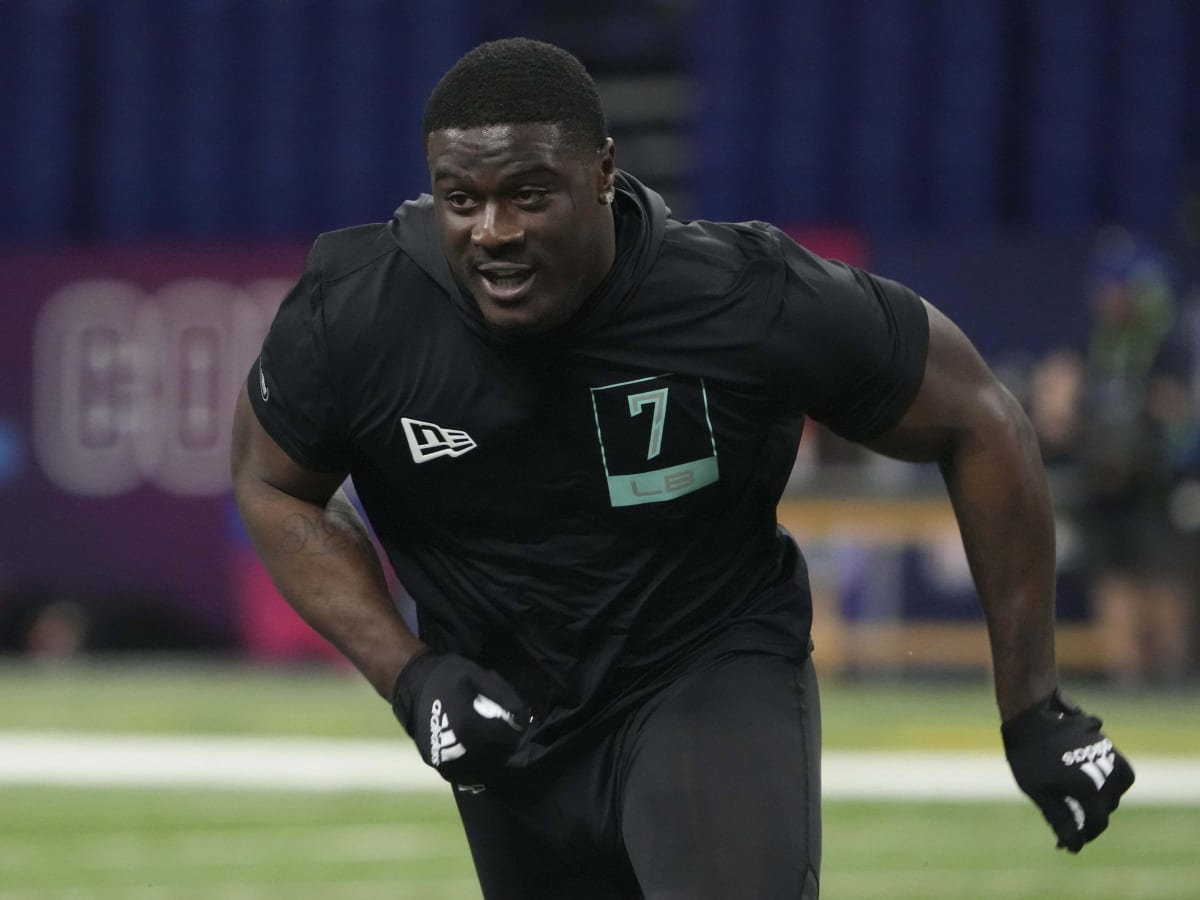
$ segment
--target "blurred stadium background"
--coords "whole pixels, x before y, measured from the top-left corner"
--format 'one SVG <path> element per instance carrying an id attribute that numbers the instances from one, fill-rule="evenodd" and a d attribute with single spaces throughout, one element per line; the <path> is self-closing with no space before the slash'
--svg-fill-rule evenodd
<path id="1" fill-rule="evenodd" d="M 961 786 L 950 776 L 959 755 L 986 766 L 1000 760 L 981 623 L 937 473 L 872 457 L 814 428 L 806 438 L 780 515 L 804 543 L 814 572 L 831 771 L 825 879 L 828 897 L 1196 897 L 1199 889 L 1200 692 L 1196 688 L 1197 539 L 1200 533 L 1200 4 L 1177 0 L 613 0 L 602 8 L 535 0 L 6 0 L 0 3 L 0 309 L 0 898 L 478 897 L 448 796 L 403 780 L 414 755 L 381 703 L 287 609 L 254 559 L 228 495 L 227 461 L 231 404 L 269 320 L 316 232 L 383 218 L 426 183 L 418 123 L 425 96 L 452 61 L 478 41 L 517 33 L 559 42 L 583 58 L 602 87 L 621 165 L 663 192 L 679 217 L 773 220 L 819 251 L 904 281 L 954 316 L 1035 415 L 1060 503 L 1060 652 L 1071 688 L 1110 720 L 1113 738 L 1149 765 L 1146 799 L 1131 798 L 1109 837 L 1076 861 L 1055 853 L 1033 807 Z M 1131 440 L 1088 396 L 1117 382 L 1142 389 L 1128 422 L 1154 420 L 1142 526 L 1126 520 L 1128 545 L 1175 552 L 1146 562 L 1125 620 L 1101 597 L 1106 567 L 1090 542 L 1089 451 Z M 249 763 L 257 752 L 303 758 L 314 738 L 353 741 L 328 752 L 327 772 L 366 765 L 353 753 L 395 744 L 397 775 L 359 784 L 280 786 Z M 946 768 L 927 796 L 889 797 L 886 783 L 917 783 L 920 758 Z M 1117 334 L 1099 302 L 1114 285 L 1127 292 L 1132 326 Z M 1157 620 L 1140 657 L 1110 624 Z M 841 765 L 877 773 L 878 797 L 852 792 Z M 117 736 L 195 741 L 243 737 L 245 743 L 106 744 Z M 200 762 L 170 779 L 154 771 L 199 754 Z M 1176 796 L 1149 788 L 1171 775 Z"/>

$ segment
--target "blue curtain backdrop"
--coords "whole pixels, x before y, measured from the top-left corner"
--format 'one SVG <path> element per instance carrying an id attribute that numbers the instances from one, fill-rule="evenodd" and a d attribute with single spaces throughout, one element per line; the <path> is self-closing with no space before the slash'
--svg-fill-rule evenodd
<path id="1" fill-rule="evenodd" d="M 418 125 L 421 109 L 434 82 L 473 41 L 469 3 L 458 0 L 5 0 L 0 17 L 0 70 L 4 135 L 0 143 L 0 237 L 25 239 L 251 236 L 290 237 L 389 215 L 394 205 L 427 185 Z"/>
<path id="2" fill-rule="evenodd" d="M 644 0 L 659 18 L 677 17 L 688 50 L 664 45 L 658 59 L 690 80 L 700 107 L 688 133 L 693 212 L 711 218 L 763 218 L 786 223 L 849 223 L 882 232 L 1076 231 L 1114 220 L 1148 232 L 1164 228 L 1200 175 L 1200 3 L 1183 0 L 723 0 Z M 387 215 L 395 204 L 426 186 L 417 122 L 425 97 L 445 68 L 477 40 L 515 33 L 555 35 L 569 7 L 544 0 L 12 0 L 1 0 L 0 16 L 0 240 L 293 237 Z M 619 74 L 624 60 L 652 60 L 662 33 L 640 27 L 627 2 L 612 16 L 572 6 L 569 46 L 599 71 Z"/>
<path id="3" fill-rule="evenodd" d="M 1200 179 L 1200 3 L 1172 0 L 762 0 L 745 4 L 699 0 L 692 22 L 693 58 L 703 105 L 697 128 L 696 206 L 708 217 L 796 222 L 851 222 L 876 232 L 989 230 L 1004 227 L 1046 232 L 1077 231 L 1110 220 L 1151 232 L 1167 227 L 1184 191 Z"/>

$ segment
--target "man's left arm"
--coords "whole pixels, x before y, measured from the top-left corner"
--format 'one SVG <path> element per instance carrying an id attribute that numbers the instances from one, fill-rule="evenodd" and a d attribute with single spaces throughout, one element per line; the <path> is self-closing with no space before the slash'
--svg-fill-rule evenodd
<path id="1" fill-rule="evenodd" d="M 985 617 L 992 653 L 996 695 L 1008 758 L 1019 785 L 1032 797 L 1058 835 L 1060 846 L 1076 851 L 1106 827 L 1109 814 L 1133 779 L 1132 771 L 1099 730 L 1101 723 L 1072 706 L 1059 695 L 1054 646 L 1055 548 L 1054 517 L 1044 470 L 1032 425 L 1017 401 L 994 375 L 965 335 L 944 315 L 928 304 L 929 347 L 922 386 L 900 421 L 865 446 L 897 459 L 937 462 L 945 481 Z"/>

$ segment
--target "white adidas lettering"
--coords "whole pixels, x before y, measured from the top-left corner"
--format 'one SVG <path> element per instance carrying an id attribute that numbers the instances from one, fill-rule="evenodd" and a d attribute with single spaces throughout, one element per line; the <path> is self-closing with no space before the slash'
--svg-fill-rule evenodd
<path id="1" fill-rule="evenodd" d="M 406 417 L 402 417 L 401 422 L 414 462 L 421 464 L 440 457 L 458 457 L 475 448 L 477 444 L 465 431 L 445 428 L 432 423 Z"/>
<path id="2" fill-rule="evenodd" d="M 1097 790 L 1101 790 L 1115 767 L 1115 756 L 1112 743 L 1107 738 L 1093 744 L 1077 748 L 1063 754 L 1062 761 L 1065 766 L 1079 765 L 1080 770 L 1092 780 Z"/>
<path id="3" fill-rule="evenodd" d="M 440 766 L 442 762 L 448 762 L 460 758 L 465 755 L 466 749 L 458 740 L 454 732 L 450 727 L 448 715 L 444 714 L 440 699 L 435 699 L 431 707 L 430 762 L 435 767 Z"/>

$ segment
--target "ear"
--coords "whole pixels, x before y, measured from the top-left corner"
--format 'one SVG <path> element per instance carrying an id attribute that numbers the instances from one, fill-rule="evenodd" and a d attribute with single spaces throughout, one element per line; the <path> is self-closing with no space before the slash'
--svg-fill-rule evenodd
<path id="1" fill-rule="evenodd" d="M 616 169 L 615 162 L 615 145 L 612 138 L 608 137 L 597 151 L 597 196 L 608 194 L 613 190 Z"/>

